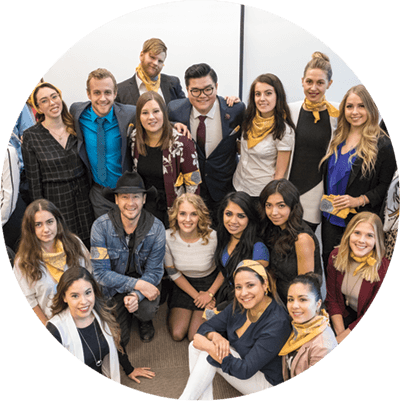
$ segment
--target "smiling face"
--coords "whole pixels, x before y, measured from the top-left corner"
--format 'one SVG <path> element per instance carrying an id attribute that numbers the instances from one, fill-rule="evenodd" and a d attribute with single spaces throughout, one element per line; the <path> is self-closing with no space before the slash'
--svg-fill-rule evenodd
<path id="1" fill-rule="evenodd" d="M 52 88 L 46 87 L 41 87 L 37 92 L 35 97 L 39 112 L 45 115 L 45 117 L 50 119 L 59 117 L 61 114 L 63 109 L 62 100 L 58 92 Z"/>
<path id="2" fill-rule="evenodd" d="M 368 118 L 368 114 L 364 104 L 360 97 L 356 93 L 351 93 L 347 98 L 345 105 L 345 118 L 352 128 L 356 128 L 360 127 L 364 125 Z"/>
<path id="3" fill-rule="evenodd" d="M 268 288 L 268 283 L 266 279 L 263 284 L 261 282 L 255 273 L 247 271 L 239 271 L 235 276 L 235 296 L 238 302 L 246 309 L 251 309 L 258 306 L 263 300 Z"/>
<path id="4" fill-rule="evenodd" d="M 108 78 L 100 79 L 92 78 L 89 83 L 89 88 L 87 92 L 88 98 L 90 99 L 93 109 L 97 116 L 101 117 L 105 117 L 110 111 L 113 106 L 117 93 L 116 93 L 113 81 L 110 77 L 106 77 Z"/>
<path id="5" fill-rule="evenodd" d="M 302 84 L 305 96 L 310 102 L 315 103 L 321 102 L 324 96 L 326 91 L 330 86 L 332 84 L 332 80 L 328 82 L 328 78 L 326 72 L 318 68 L 313 69 L 308 69 L 305 75 L 302 79 Z"/>
<path id="6" fill-rule="evenodd" d="M 374 230 L 371 224 L 367 222 L 360 222 L 355 228 L 349 238 L 349 243 L 351 251 L 352 250 L 356 257 L 364 257 L 374 249 L 376 241 L 375 234 Z"/>
<path id="7" fill-rule="evenodd" d="M 153 136 L 161 135 L 163 131 L 163 124 L 164 122 L 163 113 L 157 101 L 155 100 L 150 100 L 146 102 L 141 111 L 140 117 L 140 121 L 144 129 L 148 135 L 155 135 Z"/>
<path id="8" fill-rule="evenodd" d="M 294 322 L 300 324 L 304 323 L 310 320 L 316 316 L 321 306 L 322 300 L 316 300 L 314 294 L 310 290 L 310 286 L 302 283 L 291 284 L 288 291 L 287 304 L 288 311 Z"/>
<path id="9" fill-rule="evenodd" d="M 257 82 L 255 86 L 255 99 L 254 99 L 256 107 L 260 114 L 264 118 L 268 118 L 274 116 L 274 110 L 276 106 L 277 96 L 274 87 L 266 83 L 261 82 Z"/>
<path id="10" fill-rule="evenodd" d="M 214 83 L 210 75 L 199 78 L 191 78 L 189 81 L 189 86 L 187 87 L 188 95 L 190 102 L 197 110 L 200 114 L 205 115 L 210 111 L 214 104 L 216 100 L 217 96 L 217 90 L 218 84 Z M 198 97 L 193 96 L 191 92 L 193 90 L 199 89 L 201 90 L 213 88 L 211 95 L 206 95 L 203 90 Z"/>
<path id="11" fill-rule="evenodd" d="M 115 201 L 121 213 L 121 219 L 124 225 L 126 224 L 130 225 L 133 224 L 137 224 L 146 199 L 146 195 L 142 193 L 137 193 L 133 194 L 115 194 Z"/>
<path id="12" fill-rule="evenodd" d="M 225 209 L 223 213 L 223 219 L 224 225 L 227 231 L 236 238 L 239 239 L 243 233 L 247 226 L 249 222 L 249 220 L 247 216 L 240 206 L 230 201 Z"/>
<path id="13" fill-rule="evenodd" d="M 72 317 L 73 317 L 74 321 L 78 327 L 80 326 L 84 327 L 86 322 L 91 318 L 91 314 L 95 303 L 95 296 L 93 288 L 91 283 L 83 279 L 78 279 L 72 283 L 65 293 L 64 298 L 64 302 L 67 303 Z"/>
<path id="14" fill-rule="evenodd" d="M 142 51 L 140 54 L 140 59 L 141 65 L 146 74 L 151 78 L 155 78 L 159 74 L 160 74 L 163 68 L 167 53 L 163 52 L 156 54 L 150 51 L 145 53 Z"/>
<path id="15" fill-rule="evenodd" d="M 275 226 L 279 226 L 282 230 L 286 228 L 288 219 L 291 211 L 290 207 L 286 204 L 281 194 L 279 192 L 274 194 L 270 195 L 266 201 L 265 206 L 265 211 L 267 216 Z"/>
<path id="16" fill-rule="evenodd" d="M 177 215 L 177 221 L 179 228 L 180 232 L 186 235 L 192 235 L 197 234 L 197 229 L 198 227 L 199 217 L 196 209 L 190 202 L 184 201 L 180 204 Z"/>

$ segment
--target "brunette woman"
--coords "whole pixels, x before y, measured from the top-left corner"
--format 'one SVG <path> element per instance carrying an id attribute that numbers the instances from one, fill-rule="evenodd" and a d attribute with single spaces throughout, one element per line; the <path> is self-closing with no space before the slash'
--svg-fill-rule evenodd
<path id="1" fill-rule="evenodd" d="M 271 73 L 260 75 L 251 85 L 247 109 L 243 123 L 243 133 L 241 141 L 241 155 L 233 179 L 234 188 L 238 191 L 243 191 L 258 200 L 258 196 L 266 184 L 274 179 L 286 178 L 290 157 L 294 143 L 294 125 L 290 116 L 290 111 L 286 101 L 286 96 L 284 88 L 278 77 Z"/>
<path id="2" fill-rule="evenodd" d="M 370 211 L 379 214 L 396 168 L 396 164 L 393 147 L 388 136 L 379 126 L 379 112 L 369 93 L 363 85 L 357 85 L 348 91 L 341 103 L 337 130 L 326 155 L 321 162 L 324 179 L 325 194 L 333 199 L 331 204 L 320 205 L 324 209 L 322 229 L 323 259 L 325 268 L 328 262 L 329 255 L 335 246 L 338 245 L 346 227 L 353 214 L 337 216 L 337 212 Z"/>
<path id="3" fill-rule="evenodd" d="M 224 281 L 216 298 L 216 306 L 218 311 L 223 309 L 234 299 L 233 273 L 239 262 L 245 259 L 249 259 L 256 260 L 266 268 L 269 263 L 269 251 L 263 242 L 258 237 L 259 219 L 259 215 L 251 196 L 244 192 L 240 191 L 227 194 L 222 201 L 218 213 L 217 242 L 217 246 L 214 259 L 218 269 L 223 275 Z"/>
<path id="4" fill-rule="evenodd" d="M 202 322 L 202 315 L 205 308 L 211 308 L 215 305 L 214 297 L 222 283 L 223 279 L 222 273 L 217 270 L 213 259 L 217 243 L 216 232 L 210 228 L 211 220 L 207 207 L 201 197 L 194 194 L 186 193 L 178 197 L 169 211 L 170 228 L 166 232 L 166 252 L 164 261 L 167 272 L 175 284 L 169 302 L 170 311 L 168 320 L 170 333 L 175 341 L 181 341 L 187 335 L 190 342 L 194 335 Z"/>
<path id="5" fill-rule="evenodd" d="M 90 229 L 95 218 L 89 198 L 89 183 L 86 169 L 78 154 L 78 143 L 73 120 L 61 96 L 61 91 L 50 83 L 42 82 L 33 90 L 31 97 L 31 101 L 37 112 L 36 116 L 37 124 L 24 131 L 22 146 L 22 152 L 31 200 L 45 198 L 54 203 L 60 210 L 71 232 L 75 233 L 84 242 L 86 246 L 90 248 Z"/>
<path id="6" fill-rule="evenodd" d="M 314 233 L 303 220 L 303 209 L 301 204 L 299 191 L 293 184 L 285 179 L 271 181 L 260 194 L 260 202 L 263 218 L 262 222 L 263 238 L 270 252 L 270 264 L 268 268 L 276 280 L 278 292 L 282 301 L 286 303 L 289 284 L 296 276 L 310 271 L 322 275 L 321 261 L 319 243 Z"/>
<path id="7" fill-rule="evenodd" d="M 333 350 L 337 344 L 335 335 L 329 324 L 329 317 L 325 310 L 321 309 L 322 303 L 321 287 L 322 277 L 310 272 L 303 275 L 297 276 L 290 284 L 288 292 L 287 308 L 292 321 L 293 330 L 288 340 L 282 349 L 279 354 L 282 358 L 283 370 L 283 377 L 285 381 L 296 376 L 315 364 Z"/>
<path id="8" fill-rule="evenodd" d="M 369 212 L 362 212 L 355 215 L 347 226 L 344 233 L 339 246 L 332 251 L 327 268 L 327 289 L 326 306 L 331 319 L 338 343 L 342 341 L 355 327 L 368 309 L 379 290 L 388 268 L 390 262 L 385 258 L 384 235 L 381 219 L 376 214 Z"/>
<path id="9" fill-rule="evenodd" d="M 326 92 L 332 84 L 332 69 L 329 57 L 320 52 L 314 52 L 310 62 L 306 65 L 302 80 L 302 84 L 306 100 L 289 104 L 290 111 L 296 128 L 294 151 L 290 170 L 289 179 L 298 189 L 301 195 L 300 199 L 304 210 L 304 219 L 314 231 L 322 220 L 319 205 L 323 192 L 322 174 L 319 168 L 320 161 L 325 154 L 337 124 L 337 118 L 339 114 L 336 103 L 332 104 L 327 101 L 325 97 Z"/>
<path id="10" fill-rule="evenodd" d="M 87 365 L 98 372 L 103 373 L 114 381 L 120 382 L 120 376 L 117 349 L 120 345 L 120 330 L 113 314 L 102 297 L 100 288 L 91 275 L 84 267 L 74 266 L 64 273 L 58 284 L 57 293 L 53 299 L 52 310 L 52 317 L 47 323 L 46 327 L 61 344 L 79 359 Z"/>
<path id="11" fill-rule="evenodd" d="M 51 314 L 50 308 L 52 299 L 56 293 L 56 287 L 62 275 L 70 266 L 81 265 L 91 270 L 89 252 L 77 236 L 71 233 L 59 209 L 52 203 L 44 199 L 40 199 L 31 203 L 26 209 L 22 223 L 21 239 L 15 259 L 14 272 L 24 294 L 36 314 L 45 325 Z"/>
<path id="12" fill-rule="evenodd" d="M 143 179 L 147 189 L 153 186 L 158 190 L 158 196 L 155 201 L 146 203 L 145 208 L 151 212 L 162 221 L 168 229 L 168 216 L 167 209 L 171 207 L 176 197 L 185 192 L 200 194 L 199 185 L 201 181 L 197 155 L 193 141 L 178 133 L 170 124 L 165 103 L 161 96 L 157 92 L 149 91 L 139 97 L 136 107 L 136 129 L 130 133 L 134 170 L 138 172 Z"/>
<path id="13" fill-rule="evenodd" d="M 186 386 L 180 399 L 192 400 L 203 399 L 213 399 L 213 389 L 212 384 L 215 373 L 219 373 L 225 380 L 244 395 L 257 392 L 279 384 L 283 381 L 281 362 L 278 353 L 290 335 L 291 330 L 289 317 L 276 294 L 274 282 L 260 263 L 250 260 L 244 260 L 237 268 L 234 274 L 235 302 L 231 304 L 223 311 L 208 321 L 202 324 L 189 347 L 189 359 L 190 375 Z"/>

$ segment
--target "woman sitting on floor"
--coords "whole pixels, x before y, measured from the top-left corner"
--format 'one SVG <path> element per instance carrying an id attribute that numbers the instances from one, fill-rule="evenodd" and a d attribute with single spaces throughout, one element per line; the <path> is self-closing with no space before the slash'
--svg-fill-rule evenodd
<path id="1" fill-rule="evenodd" d="M 190 375 L 184 391 L 180 398 L 188 400 L 207 399 L 213 399 L 213 380 L 215 373 L 219 373 L 235 388 L 243 394 L 250 394 L 276 385 L 283 382 L 281 360 L 278 354 L 291 332 L 290 319 L 276 293 L 275 283 L 260 263 L 250 260 L 244 260 L 237 268 L 234 274 L 235 292 L 235 302 L 229 305 L 221 312 L 208 321 L 202 324 L 189 347 L 189 361 Z"/>

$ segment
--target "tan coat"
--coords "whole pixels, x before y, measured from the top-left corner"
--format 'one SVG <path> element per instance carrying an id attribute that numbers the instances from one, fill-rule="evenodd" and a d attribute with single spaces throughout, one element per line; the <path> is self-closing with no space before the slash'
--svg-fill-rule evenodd
<path id="1" fill-rule="evenodd" d="M 334 332 L 328 325 L 327 328 L 320 334 L 302 346 L 300 348 L 292 361 L 290 372 L 291 373 L 290 377 L 296 376 L 315 364 L 330 352 L 337 344 Z M 282 356 L 283 375 L 284 381 L 289 380 L 289 371 L 286 362 L 286 356 Z"/>

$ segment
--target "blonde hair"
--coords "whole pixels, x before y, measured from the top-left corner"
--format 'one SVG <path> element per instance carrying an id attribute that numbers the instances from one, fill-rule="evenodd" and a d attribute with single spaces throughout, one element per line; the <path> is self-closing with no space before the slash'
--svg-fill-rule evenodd
<path id="1" fill-rule="evenodd" d="M 329 57 L 323 53 L 318 51 L 317 51 L 312 54 L 312 58 L 307 64 L 304 70 L 303 78 L 306 74 L 309 69 L 319 69 L 325 72 L 327 76 L 327 81 L 331 81 L 333 73 Z"/>
<path id="2" fill-rule="evenodd" d="M 99 68 L 89 73 L 86 84 L 86 89 L 89 94 L 90 94 L 90 82 L 92 79 L 103 80 L 101 79 L 111 78 L 112 81 L 114 86 L 114 92 L 117 93 L 117 84 L 116 80 L 114 76 L 111 72 L 106 69 L 102 68 Z"/>
<path id="3" fill-rule="evenodd" d="M 349 161 L 353 158 L 358 157 L 362 159 L 362 175 L 365 177 L 374 171 L 378 150 L 378 140 L 381 134 L 386 135 L 384 131 L 379 126 L 379 112 L 372 98 L 364 85 L 358 85 L 349 89 L 342 101 L 339 108 L 340 113 L 336 130 L 333 139 L 330 144 L 327 153 L 321 160 L 320 165 L 333 154 L 338 158 L 338 153 L 337 149 L 340 144 L 346 140 L 350 132 L 350 126 L 345 117 L 345 109 L 348 97 L 353 93 L 360 97 L 367 112 L 367 120 L 363 127 L 361 139 L 356 148 L 356 152 L 350 156 Z"/>
<path id="4" fill-rule="evenodd" d="M 157 55 L 163 52 L 167 55 L 167 48 L 165 44 L 161 39 L 156 38 L 152 38 L 147 40 L 146 40 L 143 45 L 142 52 L 145 53 L 151 52 Z"/>
<path id="5" fill-rule="evenodd" d="M 209 237 L 212 231 L 210 227 L 211 221 L 210 215 L 208 209 L 203 200 L 200 196 L 195 194 L 189 193 L 184 193 L 175 199 L 173 205 L 168 211 L 169 217 L 169 221 L 171 232 L 171 236 L 173 236 L 179 228 L 177 221 L 177 217 L 179 210 L 180 205 L 185 201 L 193 205 L 196 210 L 197 214 L 199 218 L 197 229 L 198 233 L 202 239 L 204 245 L 208 245 Z"/>
<path id="6" fill-rule="evenodd" d="M 371 282 L 376 282 L 380 281 L 378 273 L 383 258 L 385 254 L 384 235 L 382 222 L 379 216 L 370 212 L 361 212 L 354 216 L 347 226 L 338 248 L 338 253 L 333 262 L 334 267 L 340 272 L 344 273 L 349 270 L 352 259 L 350 255 L 351 251 L 350 244 L 350 237 L 360 223 L 369 223 L 373 228 L 375 235 L 375 245 L 372 256 L 377 261 L 374 266 L 370 266 L 362 272 L 362 278 Z"/>

